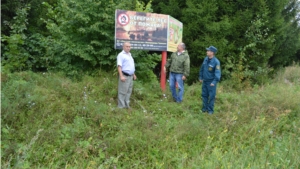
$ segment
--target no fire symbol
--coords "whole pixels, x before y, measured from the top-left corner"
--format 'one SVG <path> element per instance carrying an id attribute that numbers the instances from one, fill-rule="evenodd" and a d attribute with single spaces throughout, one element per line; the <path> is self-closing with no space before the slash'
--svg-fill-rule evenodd
<path id="1" fill-rule="evenodd" d="M 122 25 L 123 26 L 127 25 L 129 22 L 129 18 L 127 14 L 122 13 L 122 15 L 121 13 L 118 17 L 118 23 Z"/>

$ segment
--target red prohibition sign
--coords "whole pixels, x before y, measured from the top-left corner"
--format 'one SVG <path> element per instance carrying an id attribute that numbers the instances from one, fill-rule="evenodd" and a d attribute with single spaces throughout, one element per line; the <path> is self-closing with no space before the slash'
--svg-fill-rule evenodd
<path id="1" fill-rule="evenodd" d="M 118 23 L 122 25 L 122 26 L 126 26 L 129 22 L 130 20 L 127 14 L 121 13 L 123 14 L 119 14 L 118 19 Z"/>

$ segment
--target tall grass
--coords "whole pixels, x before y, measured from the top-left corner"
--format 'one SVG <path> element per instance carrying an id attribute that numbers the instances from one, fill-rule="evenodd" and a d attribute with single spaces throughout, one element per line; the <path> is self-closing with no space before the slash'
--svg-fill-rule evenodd
<path id="1" fill-rule="evenodd" d="M 1 115 L 1 150 L 2 168 L 235 168 L 300 168 L 300 122 L 299 118 L 300 108 L 300 67 L 296 65 L 280 71 L 272 83 L 248 88 L 242 91 L 234 91 L 221 83 L 218 87 L 215 115 L 201 114 L 201 84 L 186 86 L 183 104 L 175 104 L 170 97 L 170 93 L 167 89 L 166 97 L 162 94 L 158 83 L 143 83 L 136 80 L 131 101 L 132 110 L 122 109 L 117 109 L 117 78 L 110 73 L 102 73 L 96 77 L 84 76 L 81 81 L 75 82 L 70 80 L 58 73 L 39 73 L 25 72 L 10 74 L 2 74 Z"/>

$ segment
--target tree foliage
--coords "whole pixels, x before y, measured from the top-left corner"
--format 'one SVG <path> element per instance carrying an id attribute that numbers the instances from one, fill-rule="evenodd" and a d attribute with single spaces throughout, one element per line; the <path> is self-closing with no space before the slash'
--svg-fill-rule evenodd
<path id="1" fill-rule="evenodd" d="M 17 70 L 23 70 L 30 66 L 29 64 L 28 66 L 29 59 L 29 55 L 27 51 L 25 49 L 25 45 L 24 45 L 27 39 L 25 32 L 27 28 L 28 21 L 27 17 L 28 13 L 28 10 L 30 10 L 30 5 L 26 5 L 25 7 L 17 9 L 15 18 L 14 16 L 13 18 L 13 22 L 9 23 L 10 22 L 5 22 L 7 26 L 11 29 L 10 34 L 10 36 L 3 35 L 2 42 L 6 45 L 2 48 L 5 52 L 1 58 L 3 64 L 8 66 L 6 66 L 7 69 L 12 71 Z"/>
<path id="2" fill-rule="evenodd" d="M 48 17 L 51 19 L 45 20 L 47 27 L 51 34 L 48 38 L 50 45 L 46 54 L 51 58 L 53 64 L 50 68 L 66 71 L 70 74 L 75 74 L 79 71 L 92 71 L 100 68 L 107 70 L 115 66 L 116 62 L 116 56 L 118 52 L 113 48 L 114 38 L 114 22 L 115 24 L 114 15 L 116 9 L 125 9 L 129 10 L 146 11 L 151 12 L 151 3 L 146 4 L 137 0 L 131 1 L 92 1 L 68 0 L 59 0 L 55 7 L 45 3 L 44 4 L 48 9 Z M 152 57 L 146 53 L 137 52 L 135 59 L 142 62 L 143 67 L 140 68 L 137 63 L 137 69 L 154 69 L 153 62 L 157 62 L 157 55 Z M 145 57 L 148 56 L 148 60 L 140 59 L 140 57 Z M 132 9 L 128 9 L 128 7 L 134 8 Z"/>
<path id="3" fill-rule="evenodd" d="M 113 1 L 91 1 L 87 2 L 78 0 L 59 0 L 55 8 L 45 3 L 48 8 L 48 14 L 50 19 L 46 20 L 47 27 L 51 34 L 51 39 L 53 44 L 47 54 L 53 57 L 55 67 L 60 69 L 70 71 L 67 67 L 85 69 L 95 68 L 98 65 L 112 65 L 115 53 L 112 48 L 113 40 L 114 24 L 114 17 L 113 13 L 116 5 Z"/>
<path id="4" fill-rule="evenodd" d="M 206 0 L 200 1 L 194 0 L 176 1 L 172 0 L 164 1 L 154 0 L 152 3 L 158 5 L 154 8 L 154 12 L 163 13 L 173 15 L 178 19 L 183 22 L 184 28 L 184 32 L 183 41 L 187 44 L 192 62 L 192 76 L 196 77 L 199 70 L 195 68 L 200 66 L 205 55 L 205 48 L 211 45 L 216 46 L 219 50 L 217 56 L 222 63 L 223 78 L 237 78 L 236 74 L 240 74 L 240 81 L 247 79 L 251 79 L 257 82 L 257 78 L 258 74 L 264 74 L 265 77 L 271 72 L 272 68 L 276 68 L 290 64 L 295 60 L 296 52 L 300 49 L 299 42 L 299 17 L 295 17 L 299 11 L 299 3 L 295 0 L 276 0 L 272 1 L 268 0 L 260 0 L 256 1 L 246 0 Z M 194 77 L 192 81 L 198 80 Z"/>
<path id="5" fill-rule="evenodd" d="M 2 9 L 5 13 L 2 18 L 2 64 L 8 71 L 33 70 L 39 71 L 44 70 L 63 71 L 70 75 L 80 74 L 80 72 L 94 72 L 99 69 L 110 70 L 115 68 L 117 51 L 113 48 L 114 38 L 114 14 L 116 9 L 132 10 L 168 14 L 183 22 L 184 27 L 183 40 L 186 44 L 191 58 L 191 77 L 189 83 L 196 81 L 199 67 L 205 55 L 205 48 L 211 45 L 216 46 L 220 51 L 216 54 L 222 65 L 223 78 L 236 78 L 237 83 L 249 79 L 257 82 L 264 76 L 268 76 L 273 69 L 288 65 L 300 58 L 299 55 L 300 51 L 299 0 L 259 0 L 255 1 L 249 0 L 168 0 L 164 1 L 156 0 L 110 0 L 106 1 L 96 0 L 81 1 L 77 0 L 39 0 L 17 1 L 3 1 Z M 159 54 L 145 51 L 133 51 L 139 72 L 145 73 L 154 68 L 159 61 Z M 145 77 L 152 76 L 148 73 Z"/>
<path id="6" fill-rule="evenodd" d="M 114 14 L 116 9 L 120 9 L 140 11 L 152 12 L 151 1 L 147 3 L 136 0 L 125 1 L 121 0 L 113 1 L 92 1 L 66 0 L 48 1 L 43 2 L 36 0 L 31 2 L 36 6 L 40 6 L 47 11 L 34 12 L 30 12 L 32 8 L 21 7 L 19 11 L 25 11 L 26 13 L 22 15 L 18 14 L 15 18 L 14 27 L 23 30 L 15 33 L 16 28 L 12 28 L 10 32 L 10 36 L 5 36 L 3 43 L 5 47 L 5 51 L 3 59 L 4 68 L 10 71 L 23 70 L 35 70 L 39 69 L 48 70 L 61 71 L 65 72 L 69 75 L 78 75 L 82 72 L 92 72 L 98 69 L 110 70 L 115 67 L 116 61 L 116 56 L 119 51 L 114 49 L 113 45 L 114 41 Z M 135 59 L 137 63 L 137 70 L 146 74 L 144 77 L 154 76 L 148 69 L 153 69 L 159 60 L 159 55 L 155 54 L 149 54 L 146 52 L 133 51 Z M 41 20 L 44 25 L 39 22 L 31 26 L 28 24 L 37 21 L 37 16 L 41 16 Z M 37 26 L 48 28 L 47 31 L 35 31 Z M 28 19 L 30 14 L 35 19 Z M 30 66 L 24 63 L 31 62 Z M 26 57 L 22 56 L 26 54 Z"/>

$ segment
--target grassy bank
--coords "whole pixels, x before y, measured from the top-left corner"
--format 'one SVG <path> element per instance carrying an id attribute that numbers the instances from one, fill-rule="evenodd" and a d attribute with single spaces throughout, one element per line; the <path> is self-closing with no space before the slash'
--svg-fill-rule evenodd
<path id="1" fill-rule="evenodd" d="M 2 168 L 167 168 L 300 168 L 300 122 L 299 118 L 300 108 L 300 66 L 293 66 L 283 70 L 268 84 L 247 88 L 243 91 L 234 91 L 231 87 L 229 82 L 224 82 L 219 85 L 214 115 L 201 114 L 201 84 L 186 86 L 183 104 L 178 104 L 171 102 L 169 90 L 163 97 L 158 83 L 147 83 L 135 82 L 130 111 L 116 108 L 117 86 L 117 77 L 109 73 L 103 73 L 96 77 L 85 76 L 81 82 L 74 82 L 59 74 L 25 72 L 10 74 L 2 74 L 1 109 L 1 148 Z"/>

